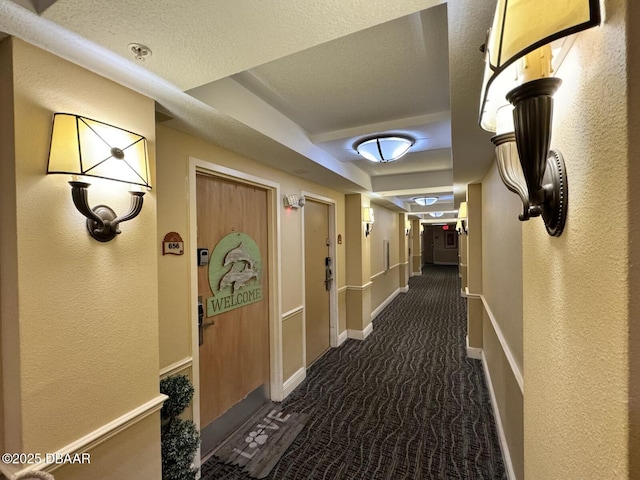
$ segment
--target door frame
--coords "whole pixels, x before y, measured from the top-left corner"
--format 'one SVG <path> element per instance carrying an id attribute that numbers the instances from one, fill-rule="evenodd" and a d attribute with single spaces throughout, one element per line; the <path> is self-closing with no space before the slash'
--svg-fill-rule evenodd
<path id="1" fill-rule="evenodd" d="M 282 331 L 281 324 L 281 264 L 280 259 L 281 249 L 280 214 L 280 183 L 189 156 L 188 177 L 189 227 L 189 249 L 186 253 L 194 258 L 189 262 L 190 282 L 190 321 L 192 342 L 191 350 L 192 360 L 192 381 L 194 389 L 193 406 L 193 420 L 198 430 L 201 431 L 200 416 L 200 382 L 199 359 L 198 318 L 197 304 L 198 298 L 198 273 L 195 261 L 197 248 L 197 219 L 196 174 L 201 173 L 236 182 L 261 188 L 267 191 L 268 230 L 269 300 L 269 324 L 270 400 L 283 401 Z M 201 451 L 199 446 L 195 457 L 196 466 L 200 466 Z"/>
<path id="2" fill-rule="evenodd" d="M 337 268 L 338 262 L 336 256 L 337 250 L 336 246 L 337 216 L 336 201 L 331 198 L 319 195 L 315 193 L 302 190 L 301 195 L 305 198 L 328 205 L 329 209 L 329 236 L 330 240 L 329 253 L 334 262 L 334 266 L 333 270 L 334 276 L 330 291 L 330 320 L 329 324 L 330 330 L 330 346 L 335 347 L 339 346 L 338 338 L 339 334 L 338 329 L 338 308 L 337 279 Z M 306 357 L 306 288 L 304 272 L 306 271 L 305 256 L 303 250 L 302 261 L 303 322 L 302 327 L 302 335 L 303 365 L 306 371 L 307 366 Z M 305 245 L 305 209 L 302 207 L 301 224 L 301 234 L 303 249 Z"/>

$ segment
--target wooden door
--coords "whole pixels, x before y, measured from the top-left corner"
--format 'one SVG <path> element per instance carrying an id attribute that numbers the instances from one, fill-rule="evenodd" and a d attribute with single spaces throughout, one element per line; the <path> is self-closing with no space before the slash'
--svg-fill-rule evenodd
<path id="1" fill-rule="evenodd" d="M 198 248 L 206 248 L 209 253 L 209 265 L 198 267 L 198 295 L 202 297 L 204 315 L 199 352 L 200 394 L 200 416 L 202 430 L 249 394 L 263 385 L 268 396 L 269 376 L 268 233 L 268 207 L 267 190 L 198 173 L 196 180 L 197 222 L 197 236 Z M 254 240 L 259 253 L 246 254 L 249 241 L 242 233 Z M 241 281 L 230 282 L 230 275 L 241 276 L 254 270 L 258 272 Z M 222 255 L 216 248 L 226 238 L 228 245 Z M 221 305 L 230 310 L 214 315 Z M 218 256 L 218 264 L 214 263 L 216 251 Z M 224 278 L 211 280 L 217 274 Z M 234 235 L 245 241 L 235 241 Z M 237 307 L 244 300 L 252 300 Z M 228 302 L 229 291 L 233 295 Z"/>
<path id="2" fill-rule="evenodd" d="M 434 242 L 433 233 L 434 231 L 432 227 L 426 227 L 424 231 L 422 239 L 423 243 L 422 247 L 423 251 L 423 264 L 434 264 Z"/>
<path id="3" fill-rule="evenodd" d="M 307 367 L 320 357 L 330 346 L 330 297 L 326 282 L 326 267 L 325 262 L 329 255 L 329 205 L 306 199 L 304 217 L 305 245 L 305 307 L 306 349 L 306 363 Z M 335 268 L 332 264 L 331 271 Z"/>

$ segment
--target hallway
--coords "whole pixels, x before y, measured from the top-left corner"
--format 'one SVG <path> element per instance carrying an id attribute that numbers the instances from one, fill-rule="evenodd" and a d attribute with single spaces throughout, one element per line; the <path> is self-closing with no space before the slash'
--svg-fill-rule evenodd
<path id="1" fill-rule="evenodd" d="M 364 342 L 350 340 L 338 348 L 331 350 L 308 371 L 307 379 L 282 405 L 287 410 L 311 414 L 309 422 L 267 478 L 272 479 L 433 479 L 497 479 L 506 478 L 489 397 L 480 361 L 467 359 L 465 348 L 466 322 L 466 300 L 461 299 L 457 266 L 430 266 L 422 276 L 410 278 L 410 292 L 398 296 L 374 321 L 374 331 Z M 212 459 L 202 467 L 202 480 L 221 480 L 250 479 L 237 468 L 219 464 Z"/>

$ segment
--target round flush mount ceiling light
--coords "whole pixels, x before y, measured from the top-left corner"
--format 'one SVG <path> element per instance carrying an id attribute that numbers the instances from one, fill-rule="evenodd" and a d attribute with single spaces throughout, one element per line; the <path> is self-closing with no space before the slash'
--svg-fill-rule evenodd
<path id="1" fill-rule="evenodd" d="M 443 216 L 444 214 L 444 212 L 431 212 L 428 214 L 432 217 L 438 218 Z"/>
<path id="2" fill-rule="evenodd" d="M 400 136 L 388 136 L 383 135 L 365 139 L 356 143 L 355 148 L 358 153 L 372 162 L 383 163 L 389 162 L 397 160 L 406 154 L 415 141 L 412 138 Z"/>
<path id="3" fill-rule="evenodd" d="M 418 197 L 413 199 L 418 205 L 423 206 L 429 206 L 434 204 L 438 201 L 438 197 Z"/>

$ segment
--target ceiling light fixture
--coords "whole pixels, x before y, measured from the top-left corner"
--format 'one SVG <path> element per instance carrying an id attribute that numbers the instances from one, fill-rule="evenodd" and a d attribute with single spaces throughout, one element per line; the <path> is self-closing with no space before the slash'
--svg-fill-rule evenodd
<path id="1" fill-rule="evenodd" d="M 431 212 L 428 214 L 432 217 L 439 218 L 443 216 L 444 214 L 444 212 Z"/>
<path id="2" fill-rule="evenodd" d="M 372 162 L 383 163 L 391 162 L 397 160 L 406 154 L 410 148 L 415 142 L 412 138 L 394 135 L 381 135 L 374 137 L 370 137 L 362 140 L 355 144 L 355 150 L 361 155 Z"/>
<path id="3" fill-rule="evenodd" d="M 559 151 L 550 149 L 553 111 L 553 96 L 563 81 L 552 76 L 558 65 L 552 63 L 553 42 L 600 24 L 600 11 L 599 0 L 540 0 L 532 2 L 503 0 L 498 3 L 492 27 L 489 31 L 484 51 L 486 65 L 482 91 L 480 125 L 485 131 L 497 132 L 492 140 L 496 146 L 497 164 L 501 178 L 508 189 L 520 196 L 523 204 L 523 212 L 518 218 L 523 221 L 542 215 L 548 235 L 561 236 L 565 225 L 568 203 L 567 174 L 563 157 Z"/>
<path id="4" fill-rule="evenodd" d="M 421 206 L 429 206 L 434 204 L 438 201 L 438 197 L 418 197 L 413 199 L 414 202 Z"/>

